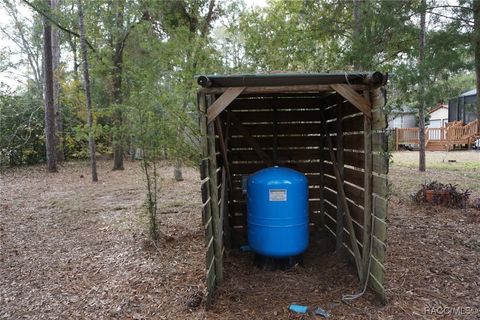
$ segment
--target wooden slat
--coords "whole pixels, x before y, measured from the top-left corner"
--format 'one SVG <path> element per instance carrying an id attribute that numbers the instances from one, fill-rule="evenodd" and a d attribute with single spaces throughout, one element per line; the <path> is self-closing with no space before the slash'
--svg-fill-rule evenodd
<path id="1" fill-rule="evenodd" d="M 318 97 L 306 97 L 302 98 L 296 97 L 293 98 L 289 97 L 284 98 L 280 97 L 271 98 L 260 97 L 262 98 L 253 98 L 245 99 L 239 98 L 232 102 L 229 107 L 230 110 L 248 110 L 271 109 L 275 108 L 280 109 L 300 109 L 326 107 L 331 105 L 334 99 L 329 97 L 322 98 Z"/>
<path id="2" fill-rule="evenodd" d="M 251 174 L 261 169 L 268 167 L 269 166 L 264 163 L 255 162 L 257 163 L 232 163 L 231 167 L 231 171 L 233 175 L 238 174 Z M 282 163 L 281 166 L 288 167 L 303 173 L 313 173 L 318 172 L 318 167 L 319 163 L 317 162 L 304 163 L 300 162 L 294 162 L 290 163 Z"/>
<path id="3" fill-rule="evenodd" d="M 351 86 L 344 84 L 334 84 L 330 86 L 346 99 L 349 101 L 361 111 L 368 117 L 370 118 L 372 117 L 371 112 L 371 106 L 369 102 L 365 100 L 365 98 L 355 91 Z"/>
<path id="4" fill-rule="evenodd" d="M 230 207 L 229 209 L 232 214 L 236 212 L 246 212 L 246 202 L 244 201 L 238 201 L 230 203 Z M 321 205 L 321 203 L 319 199 L 309 199 L 309 210 L 312 211 L 320 211 Z"/>
<path id="5" fill-rule="evenodd" d="M 386 197 L 388 194 L 388 182 L 386 177 L 385 177 L 374 175 L 373 178 L 373 193 L 381 197 Z"/>
<path id="6" fill-rule="evenodd" d="M 302 110 L 288 111 L 278 110 L 277 115 L 277 119 L 278 123 L 287 122 L 292 122 L 305 121 L 309 122 L 314 121 L 320 121 L 319 114 L 319 110 L 312 110 Z M 244 112 L 237 112 L 235 111 L 231 113 L 237 117 L 237 119 L 243 123 L 273 122 L 273 111 L 266 111 Z"/>
<path id="7" fill-rule="evenodd" d="M 251 136 L 247 129 L 240 123 L 236 116 L 232 113 L 231 112 L 230 116 L 234 124 L 234 125 L 241 133 L 255 151 L 260 159 L 262 159 L 268 166 L 272 166 L 273 162 L 269 156 L 264 152 L 261 145 L 253 138 Z"/>
<path id="8" fill-rule="evenodd" d="M 277 137 L 277 147 L 281 148 L 290 147 L 318 147 L 320 143 L 320 136 L 304 135 L 292 135 L 286 136 L 282 134 Z M 275 140 L 275 135 L 268 136 L 254 137 L 257 142 L 264 148 L 274 148 Z M 236 136 L 231 138 L 230 145 L 231 148 L 245 148 L 250 147 L 250 144 L 245 140 L 243 136 Z"/>
<path id="9" fill-rule="evenodd" d="M 304 123 L 300 124 L 296 123 L 278 123 L 277 126 L 278 132 L 283 135 L 314 134 L 320 134 L 320 122 L 315 123 Z M 252 136 L 261 135 L 273 135 L 274 129 L 273 118 L 272 121 L 268 123 L 256 124 L 243 124 L 247 130 Z M 241 132 L 237 128 L 233 127 L 231 129 L 233 135 L 241 135 Z"/>
<path id="10" fill-rule="evenodd" d="M 384 198 L 374 195 L 373 198 L 373 211 L 375 216 L 380 219 L 385 220 L 387 215 L 388 205 L 388 201 Z"/>
<path id="11" fill-rule="evenodd" d="M 344 167 L 344 180 L 363 188 L 364 178 L 364 173 L 358 169 L 356 169 L 348 167 Z M 332 164 L 327 162 L 324 164 L 325 172 L 326 174 L 335 175 L 334 170 Z"/>
<path id="12" fill-rule="evenodd" d="M 213 104 L 208 107 L 207 112 L 208 123 L 212 122 L 228 105 L 244 91 L 245 87 L 231 87 L 226 90 Z"/>
<path id="13" fill-rule="evenodd" d="M 321 153 L 320 149 L 295 149 L 287 150 L 283 149 L 281 150 L 277 150 L 277 163 L 284 163 L 289 160 L 295 161 L 304 160 L 320 160 L 321 156 L 320 155 Z M 233 150 L 230 154 L 230 159 L 232 162 L 243 161 L 262 161 L 258 154 L 253 150 Z M 266 156 L 272 159 L 273 155 L 273 151 L 271 147 L 270 150 L 264 150 Z"/>

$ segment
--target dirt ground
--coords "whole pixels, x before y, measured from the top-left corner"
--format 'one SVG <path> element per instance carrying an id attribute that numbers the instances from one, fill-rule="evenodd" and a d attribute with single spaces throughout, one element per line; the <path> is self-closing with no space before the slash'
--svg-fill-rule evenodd
<path id="1" fill-rule="evenodd" d="M 32 318 L 42 319 L 293 319 L 287 310 L 288 304 L 295 303 L 327 309 L 331 314 L 330 319 L 428 319 L 436 317 L 427 312 L 429 307 L 461 307 L 466 319 L 480 319 L 480 311 L 473 315 L 472 309 L 480 309 L 480 232 L 480 211 L 475 209 L 458 210 L 411 204 L 408 194 L 418 189 L 420 183 L 430 180 L 459 184 L 460 188 L 472 188 L 474 197 L 480 196 L 480 162 L 455 170 L 440 168 L 421 174 L 407 164 L 412 153 L 395 154 L 390 172 L 391 192 L 386 270 L 387 305 L 381 305 L 370 290 L 359 299 L 346 303 L 341 301 L 342 294 L 351 294 L 360 290 L 351 265 L 333 253 L 331 241 L 320 234 L 313 236 L 305 259 L 305 266 L 286 271 L 262 271 L 254 267 L 251 255 L 234 250 L 227 252 L 225 266 L 225 284 L 218 288 L 213 309 L 205 312 L 203 302 L 195 308 L 204 292 L 205 257 L 197 169 L 185 168 L 183 182 L 172 181 L 173 169 L 165 165 L 160 170 L 162 181 L 160 215 L 162 238 L 156 245 L 149 241 L 144 206 L 144 184 L 138 163 L 126 162 L 126 171 L 111 171 L 111 162 L 99 162 L 100 183 L 92 184 L 88 177 L 88 164 L 84 162 L 66 163 L 57 174 L 47 174 L 42 166 L 12 169 L 3 172 L 0 178 L 0 319 Z M 437 309 L 445 313 L 450 309 Z"/>

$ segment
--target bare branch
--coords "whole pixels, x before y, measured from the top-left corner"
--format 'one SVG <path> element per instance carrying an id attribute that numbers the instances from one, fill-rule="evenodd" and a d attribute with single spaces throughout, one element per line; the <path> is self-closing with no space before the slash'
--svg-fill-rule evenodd
<path id="1" fill-rule="evenodd" d="M 54 19 L 51 17 L 45 12 L 39 8 L 29 1 L 27 0 L 22 0 L 23 2 L 29 6 L 35 11 L 44 17 L 49 21 L 52 23 L 61 30 L 78 38 L 80 37 L 79 33 L 78 33 L 67 28 L 63 26 Z M 87 40 L 85 40 L 86 43 L 91 50 L 97 54 L 96 50 L 91 43 Z"/>

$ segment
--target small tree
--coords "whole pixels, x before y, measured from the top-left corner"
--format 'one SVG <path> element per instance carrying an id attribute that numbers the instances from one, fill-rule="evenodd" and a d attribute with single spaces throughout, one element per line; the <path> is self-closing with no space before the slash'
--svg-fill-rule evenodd
<path id="1" fill-rule="evenodd" d="M 90 81 L 88 59 L 88 51 L 85 36 L 84 17 L 83 12 L 82 1 L 78 0 L 78 10 L 79 22 L 80 40 L 81 54 L 83 62 L 84 87 L 86 99 L 87 121 L 89 135 L 89 150 L 91 167 L 92 181 L 94 182 L 98 181 L 97 171 L 96 164 L 96 150 L 94 134 L 92 108 L 91 104 Z"/>

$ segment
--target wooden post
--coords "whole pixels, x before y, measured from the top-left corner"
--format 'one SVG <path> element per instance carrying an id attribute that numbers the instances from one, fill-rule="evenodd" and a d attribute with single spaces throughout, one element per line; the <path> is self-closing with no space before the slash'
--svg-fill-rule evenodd
<path id="1" fill-rule="evenodd" d="M 397 152 L 399 149 L 399 132 L 398 128 L 395 128 L 395 142 L 396 148 L 395 148 Z"/>
<path id="2" fill-rule="evenodd" d="M 361 277 L 361 281 L 363 284 L 366 280 L 369 269 L 368 267 L 370 259 L 370 246 L 372 227 L 372 176 L 373 168 L 372 145 L 372 121 L 368 117 L 364 116 L 363 122 L 364 140 L 364 214 L 364 218 L 363 225 L 364 229 L 362 247 L 362 261 L 364 272 Z M 367 90 L 364 97 L 370 101 L 369 92 Z"/>
<path id="3" fill-rule="evenodd" d="M 223 159 L 223 168 L 226 172 L 226 177 L 230 191 L 232 189 L 231 180 L 227 151 L 225 143 L 225 141 L 222 130 L 222 126 L 219 117 L 217 116 L 215 120 L 215 124 L 216 130 L 219 136 L 219 143 Z M 222 180 L 222 184 L 226 181 Z"/>
<path id="4" fill-rule="evenodd" d="M 338 102 L 337 105 L 336 137 L 336 141 L 337 149 L 336 160 L 341 181 L 343 186 L 344 175 L 344 171 L 343 152 L 344 151 L 343 144 L 342 117 L 342 110 Z M 337 254 L 341 254 L 343 247 L 343 231 L 344 227 L 343 218 L 345 210 L 341 194 L 337 190 L 337 198 L 336 233 L 336 250 Z M 340 98 L 336 101 L 340 102 Z"/>
<path id="5" fill-rule="evenodd" d="M 320 175 L 320 225 L 323 229 L 325 225 L 325 206 L 324 202 L 325 198 L 324 192 L 325 182 L 324 174 L 325 174 L 324 162 L 324 158 L 325 140 L 326 138 L 323 132 L 320 138 L 320 169 L 319 167 Z"/>
<path id="6" fill-rule="evenodd" d="M 273 120 L 273 164 L 276 165 L 278 164 L 278 150 L 277 152 L 278 145 L 278 141 L 277 122 L 277 109 L 274 105 Z"/>
<path id="7" fill-rule="evenodd" d="M 345 194 L 343 177 L 340 173 L 340 168 L 336 160 L 336 158 L 331 137 L 329 135 L 325 117 L 322 110 L 320 112 L 324 132 L 326 137 L 329 149 L 330 157 L 333 163 L 333 167 L 336 178 L 337 188 L 337 194 L 340 194 L 340 198 L 342 202 L 342 205 L 345 211 L 345 215 L 347 224 L 347 229 L 350 234 L 350 239 L 354 256 L 355 262 L 357 269 L 357 273 L 360 280 L 363 273 L 363 268 L 361 256 L 359 249 L 355 232 L 353 226 L 353 224 Z"/>
<path id="8" fill-rule="evenodd" d="M 370 270 L 369 285 L 376 293 L 383 303 L 385 300 L 385 289 L 384 285 L 385 279 L 385 269 L 384 265 L 386 250 L 386 245 L 388 196 L 388 183 L 386 175 L 388 172 L 388 159 L 386 145 L 382 144 L 380 146 L 376 145 L 372 145 L 372 152 L 383 156 L 383 160 L 373 159 L 373 170 L 376 174 L 372 176 L 371 187 L 373 195 L 371 199 L 371 207 L 372 205 L 371 216 L 372 221 L 370 227 L 371 231 L 370 244 L 368 250 L 373 249 L 368 254 Z M 383 110 L 385 103 L 385 98 L 382 90 L 378 88 L 370 91 L 370 97 L 372 105 L 372 119 L 371 130 L 380 134 L 384 134 L 386 126 Z"/>
<path id="9" fill-rule="evenodd" d="M 214 238 L 214 244 L 216 279 L 216 283 L 220 286 L 223 282 L 223 261 L 222 226 L 220 217 L 218 187 L 216 168 L 217 168 L 215 140 L 215 132 L 214 123 L 209 123 L 207 126 L 208 148 L 209 161 L 210 163 L 209 169 L 210 183 L 212 218 Z M 207 96 L 207 101 L 210 106 L 212 98 Z"/>
<path id="10" fill-rule="evenodd" d="M 206 303 L 206 307 L 209 308 L 211 304 L 215 287 L 216 277 L 215 254 L 212 215 L 212 203 L 210 195 L 210 175 L 209 146 L 207 133 L 206 97 L 204 93 L 199 93 L 197 97 L 199 113 L 199 123 L 201 139 L 201 148 L 203 158 L 201 162 L 200 172 L 200 176 L 202 180 L 202 202 L 203 206 L 202 211 L 202 218 L 205 230 L 206 252 L 206 284 L 207 288 Z"/>

